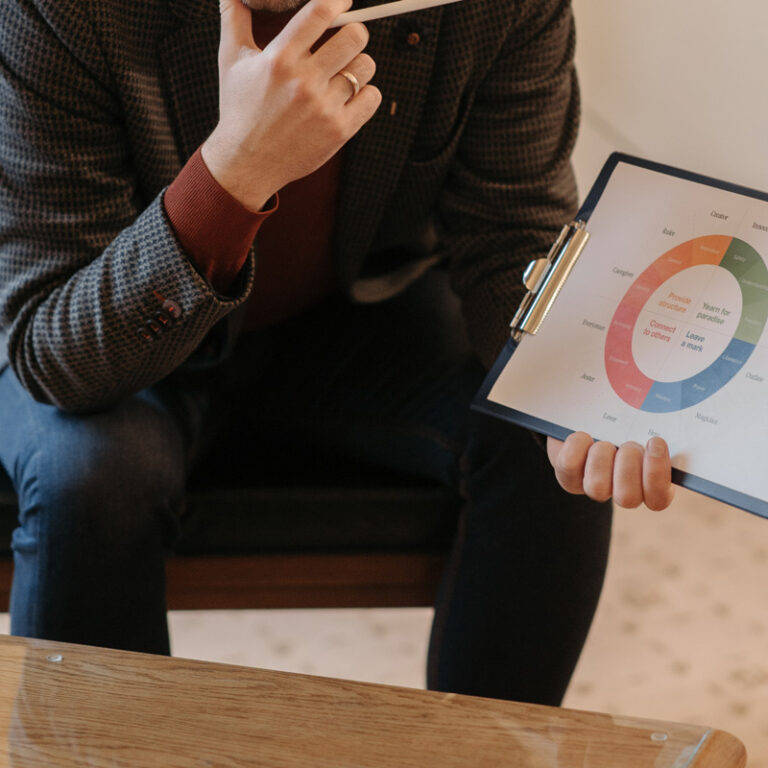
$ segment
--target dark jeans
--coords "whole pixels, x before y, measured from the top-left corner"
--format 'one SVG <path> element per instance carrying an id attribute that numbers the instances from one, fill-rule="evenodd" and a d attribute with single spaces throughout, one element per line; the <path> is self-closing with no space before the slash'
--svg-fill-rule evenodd
<path id="1" fill-rule="evenodd" d="M 460 490 L 466 500 L 454 549 L 437 601 L 428 662 L 428 687 L 462 693 L 555 704 L 560 702 L 588 631 L 602 584 L 610 534 L 610 508 L 560 491 L 543 451 L 528 432 L 484 416 L 470 415 L 468 407 L 484 373 L 469 351 L 457 305 L 440 272 L 432 272 L 398 298 L 376 305 L 351 306 L 339 299 L 270 331 L 244 337 L 229 360 L 213 372 L 176 375 L 104 412 L 75 416 L 32 401 L 8 369 L 0 377 L 0 460 L 12 478 L 20 500 L 20 526 L 13 535 L 15 570 L 11 601 L 11 629 L 14 634 L 158 653 L 169 652 L 164 593 L 164 559 L 178 534 L 186 480 L 206 451 L 220 459 L 233 440 L 239 450 L 275 434 L 295 444 L 313 443 L 335 451 L 349 451 L 359 459 L 439 480 Z"/>

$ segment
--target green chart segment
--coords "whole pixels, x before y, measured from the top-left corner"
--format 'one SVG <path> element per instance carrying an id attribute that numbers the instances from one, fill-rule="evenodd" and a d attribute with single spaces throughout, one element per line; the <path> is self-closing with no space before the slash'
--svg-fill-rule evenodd
<path id="1" fill-rule="evenodd" d="M 735 238 L 719 265 L 733 274 L 739 284 L 742 294 L 742 313 L 734 338 L 754 346 L 758 343 L 768 318 L 768 270 L 759 253 L 745 242 Z"/>
<path id="2" fill-rule="evenodd" d="M 768 270 L 760 254 L 751 246 L 741 239 L 718 235 L 708 235 L 682 243 L 666 253 L 649 266 L 632 284 L 615 312 L 608 331 L 605 350 L 605 365 L 608 378 L 615 392 L 627 403 L 638 409 L 653 412 L 670 412 L 686 408 L 705 400 L 729 382 L 745 364 L 758 342 L 768 319 Z M 742 311 L 737 328 L 725 349 L 709 366 L 687 378 L 669 382 L 657 381 L 645 375 L 636 364 L 632 351 L 632 337 L 640 314 L 653 293 L 667 280 L 686 269 L 701 265 L 713 265 L 730 272 L 738 283 L 742 296 Z"/>

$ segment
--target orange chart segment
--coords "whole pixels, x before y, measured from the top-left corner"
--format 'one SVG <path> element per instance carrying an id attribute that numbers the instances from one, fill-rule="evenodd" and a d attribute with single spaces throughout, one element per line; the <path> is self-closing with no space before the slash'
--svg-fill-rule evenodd
<path id="1" fill-rule="evenodd" d="M 655 412 L 668 412 L 683 409 L 704 400 L 730 381 L 746 362 L 758 341 L 768 318 L 768 271 L 762 258 L 750 245 L 740 239 L 721 235 L 708 235 L 682 243 L 659 257 L 632 284 L 614 313 L 607 335 L 604 360 L 608 379 L 617 395 L 625 402 L 638 409 Z M 633 354 L 633 338 L 641 313 L 648 315 L 648 305 L 652 295 L 655 315 L 642 330 L 665 355 L 673 354 L 678 346 L 695 360 L 704 360 L 705 346 L 711 349 L 716 337 L 725 346 L 721 353 L 715 348 L 716 359 L 688 376 L 672 381 L 655 380 L 641 371 Z M 695 281 L 696 268 L 708 267 L 731 281 L 735 280 L 741 295 L 741 317 L 734 314 L 724 306 L 706 301 L 694 302 L 686 290 L 674 291 L 675 286 Z M 692 315 L 702 327 L 691 330 L 689 319 Z M 723 329 L 730 328 L 732 335 L 726 336 Z M 663 292 L 657 292 L 669 280 Z M 690 277 L 682 275 L 688 269 Z"/>

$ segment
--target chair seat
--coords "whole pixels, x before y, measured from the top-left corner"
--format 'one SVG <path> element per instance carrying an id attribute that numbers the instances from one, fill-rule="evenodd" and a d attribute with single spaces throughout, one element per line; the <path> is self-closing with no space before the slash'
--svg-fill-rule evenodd
<path id="1" fill-rule="evenodd" d="M 270 461 L 243 461 L 240 466 L 214 467 L 194 477 L 186 502 L 182 534 L 175 553 L 168 561 L 168 608 L 240 608 L 431 605 L 456 525 L 460 501 L 453 491 L 422 480 L 326 456 L 289 463 L 277 455 Z M 0 609 L 7 605 L 11 573 L 10 536 L 16 524 L 17 504 L 10 481 L 0 467 Z"/>

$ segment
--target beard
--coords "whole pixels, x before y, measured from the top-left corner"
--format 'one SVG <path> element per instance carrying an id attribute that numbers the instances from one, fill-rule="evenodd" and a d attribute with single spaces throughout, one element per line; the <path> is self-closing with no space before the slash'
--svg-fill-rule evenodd
<path id="1" fill-rule="evenodd" d="M 309 0 L 241 0 L 243 5 L 254 10 L 267 11 L 279 13 L 297 9 Z"/>

